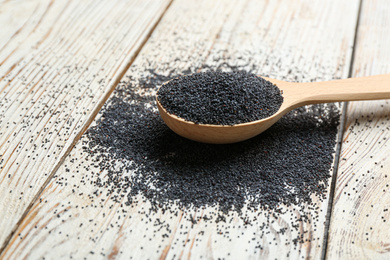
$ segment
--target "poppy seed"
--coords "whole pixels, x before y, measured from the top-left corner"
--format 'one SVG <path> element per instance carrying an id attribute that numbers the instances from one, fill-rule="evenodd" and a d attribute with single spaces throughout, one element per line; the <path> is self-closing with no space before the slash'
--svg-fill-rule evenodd
<path id="1" fill-rule="evenodd" d="M 201 124 L 226 125 L 232 125 L 254 121 L 266 118 L 277 112 L 283 102 L 283 98 L 278 87 L 272 83 L 254 74 L 243 71 L 225 72 L 212 72 L 207 72 L 195 73 L 187 76 L 176 78 L 162 85 L 158 92 L 158 99 L 161 104 L 169 113 L 189 121 Z"/>

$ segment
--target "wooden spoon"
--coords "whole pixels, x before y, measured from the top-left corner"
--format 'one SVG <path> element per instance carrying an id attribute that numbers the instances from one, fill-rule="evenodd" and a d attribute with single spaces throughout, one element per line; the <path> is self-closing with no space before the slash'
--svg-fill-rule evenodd
<path id="1" fill-rule="evenodd" d="M 282 93 L 284 100 L 279 110 L 273 115 L 267 118 L 250 122 L 238 124 L 231 126 L 204 124 L 196 124 L 178 117 L 167 112 L 162 106 L 156 96 L 157 104 L 161 116 L 169 128 L 178 134 L 184 137 L 195 141 L 207 143 L 220 144 L 234 143 L 246 140 L 255 136 L 261 133 L 270 127 L 288 112 L 298 107 L 311 104 L 361 100 L 390 99 L 390 74 L 373 76 L 320 82 L 298 83 L 294 83 L 262 77 L 278 86 Z"/>

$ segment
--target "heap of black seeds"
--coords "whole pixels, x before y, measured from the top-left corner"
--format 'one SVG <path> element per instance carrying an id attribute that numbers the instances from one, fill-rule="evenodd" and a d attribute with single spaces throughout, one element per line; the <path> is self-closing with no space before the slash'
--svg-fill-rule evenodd
<path id="1" fill-rule="evenodd" d="M 192 74 L 188 76 L 176 78 L 163 85 L 158 92 L 158 99 L 161 104 L 168 112 L 188 121 L 204 124 L 225 125 L 231 125 L 258 120 L 269 117 L 278 111 L 283 101 L 283 98 L 278 87 L 270 82 L 253 74 L 243 71 L 237 71 L 235 72 L 204 72 Z"/>
<path id="2" fill-rule="evenodd" d="M 216 206 L 223 212 L 234 210 L 240 212 L 245 205 L 249 210 L 266 209 L 276 210 L 282 205 L 310 205 L 313 194 L 322 199 L 326 190 L 334 151 L 339 114 L 336 106 L 332 104 L 311 106 L 300 108 L 288 114 L 266 132 L 250 140 L 236 144 L 222 145 L 212 145 L 193 142 L 176 135 L 164 124 L 156 110 L 154 95 L 137 94 L 144 92 L 149 92 L 167 80 L 178 75 L 163 76 L 155 73 L 145 79 L 140 79 L 136 86 L 129 83 L 119 85 L 109 102 L 101 111 L 102 116 L 96 125 L 87 131 L 88 140 L 83 149 L 94 156 L 95 185 L 114 199 L 120 201 L 121 197 L 126 196 L 128 205 L 135 203 L 134 198 L 140 194 L 151 203 L 154 209 L 169 209 L 174 202 L 181 208 Z"/>

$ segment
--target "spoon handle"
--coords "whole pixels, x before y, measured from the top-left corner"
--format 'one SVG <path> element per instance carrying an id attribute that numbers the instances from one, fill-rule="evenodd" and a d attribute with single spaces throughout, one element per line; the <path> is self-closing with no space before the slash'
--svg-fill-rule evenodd
<path id="1" fill-rule="evenodd" d="M 352 78 L 338 80 L 320 82 L 298 83 L 294 91 L 291 91 L 297 99 L 301 99 L 299 103 L 304 104 L 324 103 L 331 102 L 366 100 L 383 99 L 390 99 L 390 74 L 383 75 L 370 76 L 366 77 Z"/>

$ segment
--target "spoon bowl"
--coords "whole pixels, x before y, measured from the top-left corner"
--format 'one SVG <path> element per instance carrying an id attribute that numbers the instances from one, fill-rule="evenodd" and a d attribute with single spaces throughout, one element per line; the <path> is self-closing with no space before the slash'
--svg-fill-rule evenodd
<path id="1" fill-rule="evenodd" d="M 276 113 L 269 117 L 263 119 L 250 122 L 233 125 L 225 125 L 197 124 L 183 119 L 169 113 L 161 104 L 156 95 L 157 104 L 160 114 L 167 126 L 176 133 L 186 138 L 200 142 L 216 144 L 225 144 L 243 141 L 251 138 L 265 131 L 280 119 L 284 115 L 290 111 L 298 107 L 311 104 L 361 100 L 390 99 L 390 74 L 373 76 L 320 82 L 297 83 L 289 82 L 263 77 L 261 77 L 276 85 L 281 91 L 284 98 L 282 105 Z"/>

